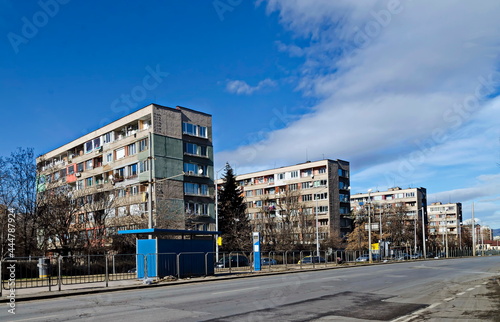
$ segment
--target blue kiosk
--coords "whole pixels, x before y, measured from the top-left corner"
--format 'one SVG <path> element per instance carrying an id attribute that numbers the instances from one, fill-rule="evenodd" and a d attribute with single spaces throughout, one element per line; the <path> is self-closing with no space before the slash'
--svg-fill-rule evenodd
<path id="1" fill-rule="evenodd" d="M 117 232 L 120 234 L 136 234 L 136 266 L 138 278 L 146 278 L 171 276 L 184 277 L 214 275 L 215 253 L 215 244 L 217 236 L 221 233 L 214 231 L 204 231 L 161 229 L 155 228 L 151 229 L 127 230 Z"/>

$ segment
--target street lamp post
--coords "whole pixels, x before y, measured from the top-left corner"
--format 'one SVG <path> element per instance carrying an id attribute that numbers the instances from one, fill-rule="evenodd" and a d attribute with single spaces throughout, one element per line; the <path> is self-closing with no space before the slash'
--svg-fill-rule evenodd
<path id="1" fill-rule="evenodd" d="M 445 250 L 446 258 L 450 257 L 449 256 L 448 247 L 448 226 L 447 213 L 449 209 L 447 207 L 445 210 L 445 243 Z"/>
<path id="2" fill-rule="evenodd" d="M 218 224 L 218 183 L 217 183 L 219 172 L 226 168 L 224 167 L 216 171 L 215 182 L 215 227 L 216 225 L 215 229 L 217 232 L 219 227 Z M 219 245 L 218 240 L 216 242 L 216 261 L 220 260 L 219 259 Z M 217 239 L 219 237 L 217 234 Z"/>
<path id="3" fill-rule="evenodd" d="M 426 258 L 426 242 L 425 225 L 424 208 L 423 206 L 422 208 L 422 225 L 423 243 L 423 256 L 425 260 Z"/>
<path id="4" fill-rule="evenodd" d="M 371 263 L 373 262 L 372 258 L 371 239 L 371 193 L 372 189 L 369 189 L 368 192 L 368 239 L 369 257 L 369 263 Z"/>

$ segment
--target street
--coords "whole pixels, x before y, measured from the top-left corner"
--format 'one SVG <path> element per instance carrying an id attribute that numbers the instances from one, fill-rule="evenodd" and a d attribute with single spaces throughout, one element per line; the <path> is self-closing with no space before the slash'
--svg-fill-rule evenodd
<path id="1" fill-rule="evenodd" d="M 7 303 L 0 311 L 0 321 L 142 321 L 253 321 L 266 320 L 289 321 L 393 321 L 494 321 L 498 321 L 500 302 L 500 256 L 405 262 L 393 264 L 366 266 L 296 273 L 152 288 L 147 290 L 121 291 L 17 303 L 15 316 L 9 313 Z"/>

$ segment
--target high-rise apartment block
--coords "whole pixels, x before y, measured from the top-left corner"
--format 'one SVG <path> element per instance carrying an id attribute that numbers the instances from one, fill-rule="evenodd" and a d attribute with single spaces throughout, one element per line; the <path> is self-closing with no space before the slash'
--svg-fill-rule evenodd
<path id="1" fill-rule="evenodd" d="M 286 234 L 289 243 L 296 244 L 300 243 L 313 244 L 316 239 L 316 220 L 318 224 L 319 242 L 330 237 L 343 237 L 352 230 L 349 214 L 349 190 L 350 186 L 349 171 L 349 162 L 340 160 L 325 160 L 309 162 L 262 171 L 239 175 L 235 176 L 243 190 L 248 214 L 255 231 L 260 231 L 265 242 L 270 242 L 272 231 L 276 234 Z"/>
<path id="2" fill-rule="evenodd" d="M 430 235 L 438 235 L 447 234 L 456 235 L 460 233 L 459 229 L 461 225 L 462 219 L 462 203 L 448 203 L 444 204 L 440 202 L 435 202 L 437 203 L 433 203 L 427 207 L 428 211 L 428 215 L 429 221 L 428 226 Z"/>
<path id="3" fill-rule="evenodd" d="M 212 115 L 181 107 L 172 108 L 151 104 L 51 151 L 37 158 L 38 175 L 39 179 L 38 188 L 39 194 L 58 188 L 67 188 L 79 206 L 72 221 L 76 227 L 85 227 L 86 231 L 92 230 L 92 225 L 84 222 L 90 222 L 97 216 L 106 218 L 106 226 L 108 231 L 142 228 L 150 226 L 165 228 L 190 228 L 203 230 L 214 229 L 213 170 Z M 105 194 L 105 203 L 96 203 L 96 196 Z M 85 207 L 91 203 L 94 207 Z"/>

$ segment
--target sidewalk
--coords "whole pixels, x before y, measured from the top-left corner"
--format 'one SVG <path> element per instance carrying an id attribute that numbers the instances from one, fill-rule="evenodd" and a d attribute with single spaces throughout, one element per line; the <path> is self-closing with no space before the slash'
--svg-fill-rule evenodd
<path id="1" fill-rule="evenodd" d="M 148 285 L 141 279 L 137 279 L 114 281 L 109 281 L 106 288 L 106 282 L 61 285 L 61 292 L 58 285 L 52 286 L 50 290 L 48 286 L 44 287 L 23 288 L 15 290 L 15 296 L 16 302 L 46 299 L 67 296 L 83 295 L 87 294 L 137 289 L 152 287 L 156 287 L 169 286 L 181 284 L 207 282 L 218 280 L 225 280 L 237 278 L 259 277 L 257 276 L 295 273 L 316 270 L 320 270 L 340 268 L 349 266 L 340 265 L 338 266 L 334 265 L 325 267 L 317 265 L 314 267 L 292 267 L 284 268 L 275 267 L 270 271 L 266 268 L 258 272 L 252 271 L 241 271 L 229 273 L 218 273 L 213 276 L 208 276 L 179 279 L 174 278 L 170 279 L 165 278 Z M 10 299 L 7 297 L 11 293 L 3 288 L 0 303 L 7 303 Z"/>

